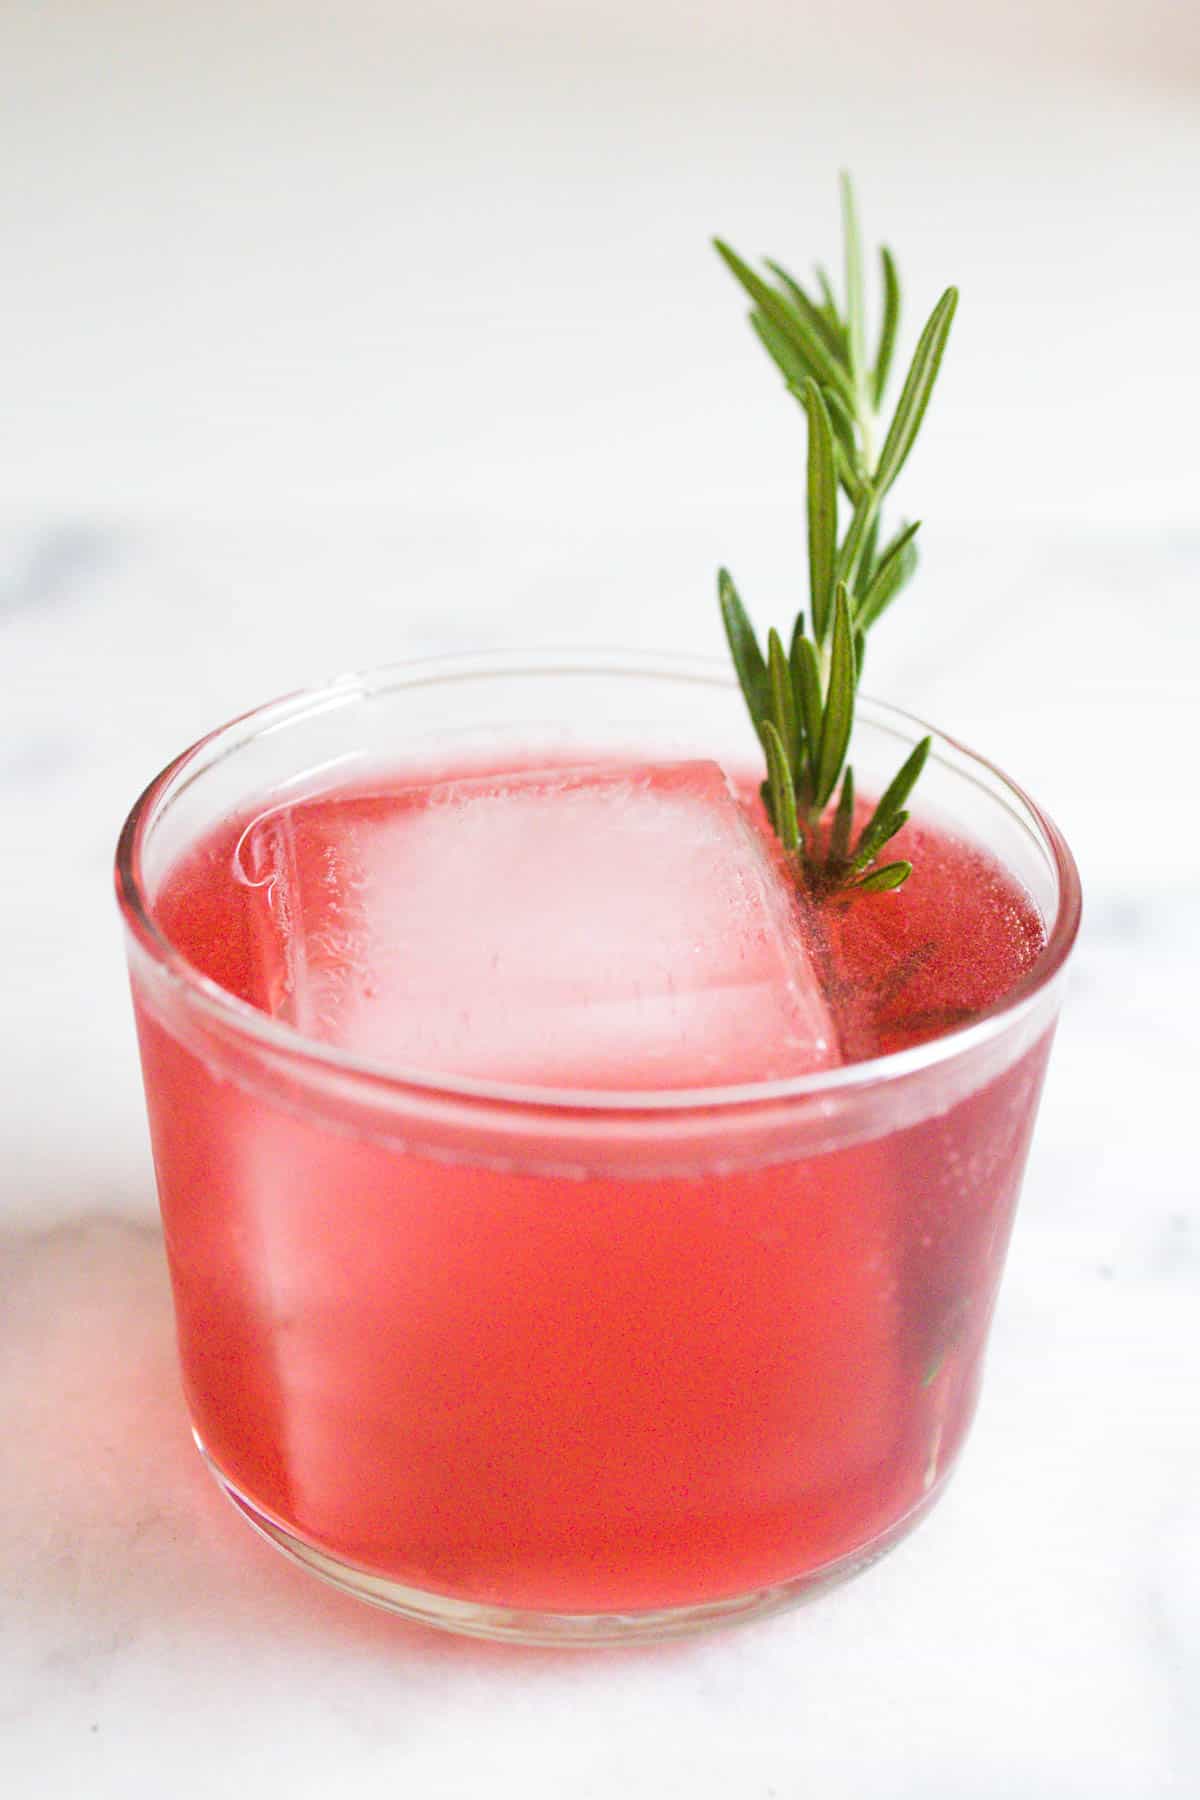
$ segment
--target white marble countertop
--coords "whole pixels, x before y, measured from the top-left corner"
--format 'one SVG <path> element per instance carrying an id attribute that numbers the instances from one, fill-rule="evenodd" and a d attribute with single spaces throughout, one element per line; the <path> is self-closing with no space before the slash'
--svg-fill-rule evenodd
<path id="1" fill-rule="evenodd" d="M 999 1307 L 982 1407 L 957 1478 L 929 1521 L 860 1580 L 791 1615 L 665 1649 L 574 1655 L 494 1649 L 413 1629 L 323 1589 L 253 1537 L 212 1485 L 191 1447 L 180 1391 L 108 863 L 122 814 L 145 776 L 186 738 L 257 697 L 333 666 L 471 641 L 591 638 L 620 562 L 642 573 L 627 636 L 716 648 L 703 521 L 600 547 L 566 530 L 522 566 L 522 526 L 411 514 L 377 537 L 308 530 L 87 531 L 68 525 L 0 536 L 5 661 L 26 674 L 5 735 L 3 806 L 21 862 L 0 891 L 0 916 L 15 980 L 5 1041 L 0 1296 L 0 1763 L 21 1793 L 129 1797 L 237 1792 L 457 1795 L 748 1795 L 1154 1796 L 1190 1793 L 1200 1776 L 1197 1342 L 1200 1284 L 1192 1114 L 1197 1063 L 1197 851 L 1181 783 L 1139 803 L 1121 745 L 1140 740 L 1165 771 L 1187 769 L 1196 713 L 1184 652 L 1195 649 L 1200 534 L 1040 533 L 983 558 L 971 530 L 945 535 L 920 598 L 936 653 L 913 654 L 880 630 L 878 684 L 986 747 L 1058 813 L 1085 870 L 1087 918 Z M 495 571 L 511 630 L 487 607 L 440 611 L 476 568 Z M 1117 653 L 1136 596 L 1136 655 Z"/>
<path id="2" fill-rule="evenodd" d="M 317 4 L 87 8 L 52 0 L 0 20 L 0 93 L 16 153 L 0 159 L 0 215 L 17 239 L 4 328 L 22 347 L 5 380 L 8 458 L 0 491 L 0 804 L 10 856 L 0 891 L 7 1025 L 0 1053 L 0 1786 L 11 1794 L 137 1800 L 231 1794 L 629 1800 L 1160 1800 L 1200 1792 L 1200 1191 L 1192 1120 L 1200 1058 L 1200 833 L 1194 828 L 1200 610 L 1195 409 L 1176 400 L 1196 292 L 1194 18 L 1171 0 L 1104 0 L 1081 33 L 1075 0 L 949 10 L 929 0 L 862 37 L 867 106 L 852 107 L 830 23 L 810 42 L 781 0 L 753 0 L 759 34 L 734 32 L 730 8 L 699 0 L 685 45 L 667 0 L 589 8 L 513 0 L 520 29 L 463 0 L 420 36 L 415 10 L 348 0 L 337 41 L 323 40 Z M 788 612 L 796 553 L 796 432 L 702 251 L 714 223 L 757 248 L 800 212 L 831 233 L 830 170 L 846 154 L 931 296 L 949 233 L 970 302 L 934 441 L 913 466 L 929 547 L 907 627 L 880 627 L 868 684 L 994 756 L 1059 818 L 1083 867 L 1087 913 L 996 1319 L 981 1410 L 954 1483 L 922 1528 L 866 1576 L 788 1616 L 657 1650 L 572 1654 L 498 1649 L 415 1629 L 321 1588 L 249 1533 L 200 1467 L 184 1415 L 109 864 L 122 816 L 148 777 L 189 740 L 245 707 L 336 670 L 462 647 L 577 642 L 719 650 L 712 569 L 728 559 L 759 617 Z M 439 280 L 406 281 L 414 243 Z"/>

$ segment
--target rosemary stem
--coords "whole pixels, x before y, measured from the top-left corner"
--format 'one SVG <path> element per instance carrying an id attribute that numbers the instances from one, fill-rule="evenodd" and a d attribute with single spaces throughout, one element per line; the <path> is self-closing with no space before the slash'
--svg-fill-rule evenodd
<path id="1" fill-rule="evenodd" d="M 877 466 L 874 439 L 876 417 L 864 394 L 860 394 L 856 413 L 856 420 L 860 436 L 864 472 L 868 482 L 874 482 Z"/>
<path id="2" fill-rule="evenodd" d="M 910 754 L 854 843 L 853 775 L 847 764 L 866 634 L 916 569 L 915 524 L 902 528 L 879 550 L 880 511 L 921 426 L 957 305 L 957 288 L 947 288 L 924 327 L 880 447 L 877 442 L 900 309 L 899 281 L 890 251 L 883 249 L 884 307 L 876 354 L 868 366 L 861 244 L 852 183 L 842 176 L 847 306 L 842 314 L 828 279 L 819 272 L 820 296 L 816 301 L 777 263 L 767 262 L 775 286 L 717 239 L 717 250 L 753 303 L 752 324 L 808 421 L 807 496 L 810 608 L 797 613 L 788 641 L 772 630 L 765 657 L 729 574 L 721 570 L 718 585 L 723 622 L 745 701 L 768 760 L 763 796 L 775 833 L 814 893 L 887 892 L 899 887 L 912 871 L 906 860 L 877 866 L 878 853 L 902 828 L 909 816 L 905 804 L 927 756 L 928 739 Z M 852 511 L 838 542 L 839 491 L 846 490 Z M 829 822 L 824 817 L 841 779 L 842 795 Z"/>

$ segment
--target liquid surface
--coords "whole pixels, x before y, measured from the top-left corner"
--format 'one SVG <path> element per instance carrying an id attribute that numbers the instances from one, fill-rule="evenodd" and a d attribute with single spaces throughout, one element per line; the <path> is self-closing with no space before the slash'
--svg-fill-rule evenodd
<path id="1" fill-rule="evenodd" d="M 388 1066 L 549 1086 L 646 1090 L 721 1085 L 786 1077 L 902 1048 L 962 1024 L 994 1004 L 1032 967 L 1045 941 L 1042 923 L 1028 898 L 983 851 L 932 828 L 911 822 L 887 853 L 913 861 L 915 873 L 899 891 L 813 905 L 795 892 L 756 799 L 738 798 L 714 763 L 462 775 L 325 795 L 231 823 L 195 849 L 169 876 L 155 907 L 160 926 L 196 967 L 233 993 L 312 1035 Z"/>

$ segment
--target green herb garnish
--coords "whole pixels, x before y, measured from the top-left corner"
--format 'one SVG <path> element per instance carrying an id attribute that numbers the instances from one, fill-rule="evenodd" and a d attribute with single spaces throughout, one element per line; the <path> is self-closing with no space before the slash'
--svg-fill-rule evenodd
<path id="1" fill-rule="evenodd" d="M 846 765 L 868 632 L 911 578 L 917 565 L 916 524 L 902 526 L 880 545 L 880 508 L 914 446 L 938 372 L 959 296 L 952 286 L 941 296 L 924 328 L 878 451 L 879 414 L 892 365 L 900 314 L 900 283 L 891 251 L 881 248 L 882 314 L 874 358 L 868 357 L 862 247 L 852 182 L 841 176 L 845 302 L 840 307 L 829 278 L 819 269 L 815 299 L 781 266 L 767 260 L 762 276 L 719 239 L 715 247 L 752 300 L 751 324 L 805 412 L 807 429 L 807 512 L 810 611 L 797 614 L 786 651 L 777 631 L 770 631 L 765 657 L 728 570 L 718 572 L 721 611 L 738 678 L 768 765 L 762 794 L 773 828 L 805 884 L 816 892 L 882 891 L 899 887 L 912 871 L 908 861 L 879 862 L 880 853 L 910 817 L 905 806 L 930 750 L 928 737 L 913 750 L 855 839 L 853 770 Z M 839 536 L 839 502 L 843 493 L 851 510 Z M 841 781 L 841 790 L 829 824 L 825 815 Z"/>

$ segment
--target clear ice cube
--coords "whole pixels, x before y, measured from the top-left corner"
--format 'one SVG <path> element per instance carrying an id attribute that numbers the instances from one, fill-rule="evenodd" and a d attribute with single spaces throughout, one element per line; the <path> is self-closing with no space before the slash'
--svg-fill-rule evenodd
<path id="1" fill-rule="evenodd" d="M 804 1073 L 838 1062 L 837 1036 L 786 883 L 717 764 L 691 762 L 665 766 L 542 770 L 316 797 L 266 814 L 243 836 L 241 872 L 252 888 L 272 1010 L 304 1032 L 391 1068 L 541 1085 L 629 1090 L 732 1084 Z"/>

